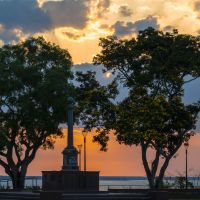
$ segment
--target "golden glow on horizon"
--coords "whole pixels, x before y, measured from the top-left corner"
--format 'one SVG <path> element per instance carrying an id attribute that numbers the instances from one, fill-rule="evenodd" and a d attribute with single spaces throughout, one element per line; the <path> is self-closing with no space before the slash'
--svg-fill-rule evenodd
<path id="1" fill-rule="evenodd" d="M 97 143 L 93 143 L 93 138 L 94 132 L 87 134 L 87 169 L 100 171 L 100 175 L 115 176 L 145 176 L 145 174 L 142 163 L 141 158 L 141 152 L 139 147 L 131 146 L 133 147 L 118 144 L 115 137 L 111 134 L 110 140 L 108 144 L 108 152 L 100 152 L 100 147 Z M 41 171 L 46 170 L 60 170 L 62 165 L 62 150 L 66 147 L 67 141 L 67 129 L 64 129 L 64 137 L 56 139 L 55 148 L 52 150 L 39 150 L 34 161 L 33 161 L 28 169 L 28 175 L 41 175 Z M 199 160 L 199 153 L 200 135 L 198 134 L 189 140 L 190 145 L 188 151 L 188 159 L 190 172 L 190 176 L 199 174 L 200 165 L 199 161 L 197 164 L 196 160 Z M 178 152 L 177 157 L 172 159 L 168 168 L 166 175 L 173 176 L 184 173 L 185 167 L 184 168 L 185 160 L 185 150 L 183 146 Z M 83 143 L 82 129 L 78 128 L 74 128 L 74 146 L 76 147 Z M 0 173 L 1 175 L 5 174 L 3 168 L 0 168 Z M 151 161 L 152 152 L 147 153 L 150 157 L 149 161 Z M 83 161 L 83 148 L 82 150 L 82 163 Z M 82 165 L 83 168 L 83 162 Z"/>
<path id="2" fill-rule="evenodd" d="M 112 134 L 108 146 L 108 152 L 100 152 L 100 147 L 97 143 L 93 143 L 93 138 L 94 132 L 87 135 L 87 169 L 100 171 L 100 175 L 121 176 L 145 176 L 145 174 L 142 163 L 141 158 L 141 152 L 139 147 L 132 147 L 118 144 L 114 136 Z M 62 165 L 62 155 L 61 153 L 66 146 L 67 134 L 66 136 L 67 129 L 64 129 L 65 134 L 65 138 L 58 138 L 56 142 L 54 150 L 40 150 L 37 155 L 36 158 L 31 165 L 28 172 L 29 175 L 40 175 L 42 170 L 60 170 Z M 199 151 L 200 135 L 196 135 L 189 141 L 190 145 L 188 151 L 189 157 L 189 169 L 193 168 L 193 172 L 190 172 L 190 174 L 194 173 L 199 174 L 200 163 L 195 163 L 199 158 Z M 185 162 L 185 150 L 183 146 L 178 152 L 178 156 L 174 159 L 171 160 L 169 167 L 166 174 L 167 175 L 175 176 L 176 175 L 184 172 L 185 168 L 183 167 Z M 83 143 L 82 129 L 75 128 L 74 131 L 74 143 L 75 147 Z M 152 154 L 151 150 L 148 154 L 150 157 L 149 162 L 151 159 Z M 82 163 L 83 161 L 83 148 L 82 150 Z M 3 173 L 2 169 L 0 167 L 0 173 Z M 83 162 L 82 165 L 83 168 Z"/>

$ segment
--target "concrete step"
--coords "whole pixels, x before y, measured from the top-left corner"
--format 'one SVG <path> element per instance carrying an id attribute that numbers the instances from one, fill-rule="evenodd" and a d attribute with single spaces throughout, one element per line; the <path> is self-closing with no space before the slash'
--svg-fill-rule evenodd
<path id="1" fill-rule="evenodd" d="M 152 200 L 147 194 L 133 193 L 75 193 L 71 194 L 69 193 L 64 193 L 66 194 L 63 194 L 61 200 Z M 39 193 L 35 193 L 17 192 L 0 192 L 0 200 L 40 200 L 40 195 Z M 49 199 L 44 199 L 47 200 Z"/>
<path id="2" fill-rule="evenodd" d="M 9 200 L 39 200 L 40 198 L 41 197 L 36 198 L 30 197 L 24 197 L 20 196 L 22 197 L 18 196 L 0 196 L 0 200 L 4 199 Z"/>
<path id="3" fill-rule="evenodd" d="M 129 194 L 125 193 L 123 194 L 119 193 L 115 193 L 111 194 L 107 193 L 103 194 L 99 193 L 100 194 L 96 193 L 98 194 L 63 194 L 62 196 L 62 200 L 151 200 L 151 199 L 148 195 L 144 194 L 140 194 L 136 193 L 136 194 L 131 193 Z"/>
<path id="4" fill-rule="evenodd" d="M 37 197 L 39 198 L 24 197 L 19 197 L 15 196 L 11 197 L 4 196 L 0 196 L 0 200 L 5 199 L 10 200 L 17 199 L 18 200 L 18 199 L 22 200 L 20 199 L 25 200 L 37 200 L 41 198 Z"/>
<path id="5" fill-rule="evenodd" d="M 77 198 L 62 198 L 62 200 L 151 200 L 151 198 L 147 197 L 81 197 Z"/>
<path id="6" fill-rule="evenodd" d="M 112 197 L 117 196 L 117 197 L 121 196 L 126 197 L 144 197 L 148 196 L 148 194 L 136 193 L 65 193 L 61 196 L 66 197 Z"/>
<path id="7" fill-rule="evenodd" d="M 7 199 L 0 199 L 3 200 L 9 200 Z M 11 200 L 17 200 L 15 199 L 8 199 Z"/>
<path id="8" fill-rule="evenodd" d="M 32 193 L 20 192 L 0 192 L 0 200 L 38 200 L 40 199 L 40 195 L 36 193 Z"/>

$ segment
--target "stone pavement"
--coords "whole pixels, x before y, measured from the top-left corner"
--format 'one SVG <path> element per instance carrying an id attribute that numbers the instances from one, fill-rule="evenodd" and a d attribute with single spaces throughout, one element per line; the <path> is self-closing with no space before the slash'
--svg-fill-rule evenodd
<path id="1" fill-rule="evenodd" d="M 144 194 L 136 193 L 101 193 L 103 192 L 95 193 L 69 193 L 51 192 L 41 193 L 41 196 L 40 193 L 20 192 L 0 192 L 0 200 L 151 200 L 151 199 L 148 195 Z"/>

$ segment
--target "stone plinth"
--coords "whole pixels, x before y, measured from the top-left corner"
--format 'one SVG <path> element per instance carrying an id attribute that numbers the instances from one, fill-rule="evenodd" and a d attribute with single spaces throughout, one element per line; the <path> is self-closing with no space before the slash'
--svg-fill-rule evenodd
<path id="1" fill-rule="evenodd" d="M 77 164 L 78 151 L 73 147 L 69 148 L 68 146 L 67 149 L 66 147 L 62 153 L 63 153 L 63 163 L 62 170 L 69 170 L 67 171 L 79 170 L 78 163 Z"/>
<path id="2" fill-rule="evenodd" d="M 45 191 L 50 191 L 48 190 L 55 191 L 99 191 L 99 172 L 93 171 L 89 171 L 85 172 L 81 171 L 67 171 L 61 170 L 63 171 L 43 171 L 42 174 L 42 189 Z"/>

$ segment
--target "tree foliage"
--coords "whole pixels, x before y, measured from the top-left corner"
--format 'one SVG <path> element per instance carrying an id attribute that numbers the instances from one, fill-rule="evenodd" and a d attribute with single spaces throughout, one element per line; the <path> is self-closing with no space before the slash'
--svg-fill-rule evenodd
<path id="1" fill-rule="evenodd" d="M 73 86 L 67 82 L 72 76 L 70 69 L 72 65 L 71 57 L 66 49 L 64 50 L 53 44 L 46 42 L 43 38 L 39 37 L 40 38 L 31 38 L 25 41 L 15 45 L 6 45 L 0 48 L 0 140 L 4 141 L 2 150 L 0 152 L 0 165 L 4 167 L 5 171 L 12 179 L 14 188 L 23 188 L 24 184 L 24 179 L 27 172 L 28 165 L 31 163 L 35 156 L 37 151 L 40 147 L 47 148 L 53 148 L 54 140 L 53 136 L 59 136 L 62 134 L 58 127 L 59 123 L 65 121 L 66 117 L 66 102 L 67 96 L 71 95 L 73 91 Z"/>
<path id="2" fill-rule="evenodd" d="M 111 129 L 106 129 L 107 125 L 106 124 L 110 123 L 114 119 L 115 111 L 114 99 L 118 93 L 117 88 L 117 83 L 114 81 L 107 85 L 108 86 L 103 86 L 97 81 L 95 77 L 96 73 L 89 71 L 85 73 L 77 72 L 76 79 L 79 85 L 76 89 L 76 94 L 75 92 L 76 97 L 77 105 L 75 110 L 77 118 L 77 124 L 81 124 L 85 130 L 90 130 L 95 127 L 95 130 L 99 133 L 101 129 L 101 135 L 105 135 L 104 141 L 100 141 L 102 151 L 106 146 L 106 141 L 108 141 L 108 137 L 106 135 Z M 102 132 L 102 127 L 104 128 Z"/>
<path id="3" fill-rule="evenodd" d="M 116 80 L 129 89 L 128 97 L 114 106 L 114 119 L 106 121 L 105 125 L 99 135 L 95 137 L 95 141 L 102 143 L 105 150 L 107 146 L 109 130 L 114 130 L 117 138 L 118 142 L 128 145 L 140 145 L 143 164 L 151 188 L 160 187 L 165 172 L 170 161 L 181 146 L 183 142 L 188 140 L 193 134 L 198 114 L 200 107 L 198 101 L 196 104 L 186 105 L 181 101 L 184 94 L 184 84 L 192 81 L 196 79 L 200 76 L 200 37 L 182 34 L 175 30 L 171 33 L 154 30 L 152 27 L 138 33 L 137 38 L 127 39 L 119 39 L 114 36 L 100 39 L 99 45 L 102 49 L 100 53 L 93 58 L 96 65 L 103 64 L 105 68 L 104 71 L 112 72 L 116 76 Z M 148 148 L 154 150 L 155 156 L 151 163 L 147 155 Z M 159 158 L 163 158 L 162 163 Z"/>
<path id="4" fill-rule="evenodd" d="M 105 38 L 101 38 L 99 44 L 102 49 L 101 53 L 94 57 L 94 64 L 103 64 L 106 71 L 110 71 L 114 73 L 117 73 L 118 77 L 124 85 L 130 88 L 141 87 L 145 87 L 151 95 L 156 95 L 159 93 L 167 95 L 175 95 L 182 94 L 183 90 L 183 84 L 191 81 L 199 77 L 200 71 L 199 65 L 200 65 L 199 49 L 200 45 L 200 37 L 191 35 L 179 34 L 177 30 L 175 30 L 171 33 L 154 30 L 153 28 L 149 28 L 140 32 L 137 37 L 129 40 L 122 40 L 113 36 Z"/>

